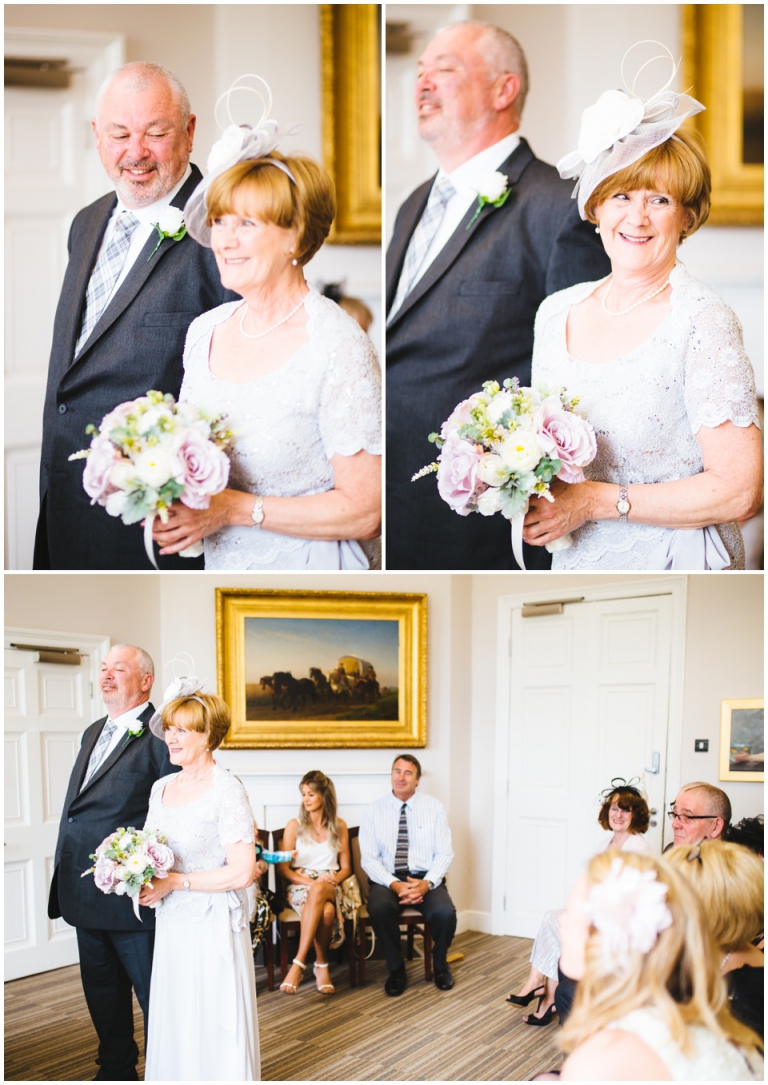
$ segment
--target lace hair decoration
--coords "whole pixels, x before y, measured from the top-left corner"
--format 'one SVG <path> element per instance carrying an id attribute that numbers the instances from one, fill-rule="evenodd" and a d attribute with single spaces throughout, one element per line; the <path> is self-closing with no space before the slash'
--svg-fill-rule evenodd
<path id="1" fill-rule="evenodd" d="M 586 915 L 601 937 L 602 956 L 609 965 L 626 970 L 630 965 L 632 952 L 648 953 L 655 944 L 661 931 L 672 925 L 673 917 L 665 901 L 668 889 L 658 878 L 654 870 L 641 871 L 617 858 L 612 861 L 609 873 L 603 881 L 592 886 L 582 906 Z"/>
<path id="2" fill-rule="evenodd" d="M 184 217 L 188 232 L 201 245 L 211 248 L 211 231 L 206 222 L 208 215 L 206 196 L 212 181 L 241 161 L 261 159 L 280 169 L 296 184 L 295 178 L 287 165 L 267 156 L 278 147 L 280 139 L 298 132 L 297 128 L 280 129 L 276 121 L 268 118 L 272 108 L 272 92 L 265 80 L 255 74 L 246 74 L 235 79 L 229 89 L 220 96 L 214 109 L 214 117 L 222 134 L 212 147 L 207 160 L 207 173 L 184 206 Z M 231 109 L 231 95 L 237 92 L 254 93 L 261 101 L 262 111 L 255 125 L 236 124 Z M 218 113 L 222 102 L 226 102 L 226 110 L 229 123 L 226 127 L 219 122 Z M 254 87 L 242 83 L 250 78 L 261 86 Z"/>
<path id="3" fill-rule="evenodd" d="M 598 800 L 602 804 L 615 792 L 628 792 L 636 795 L 644 800 L 648 805 L 648 795 L 644 782 L 644 778 L 636 776 L 628 780 L 620 777 L 612 778 L 610 786 L 601 792 Z"/>
<path id="4" fill-rule="evenodd" d="M 194 661 L 188 653 L 181 652 L 166 664 L 165 671 L 170 667 L 173 675 L 173 679 L 165 690 L 162 703 L 155 711 L 149 722 L 149 728 L 156 737 L 163 739 L 162 713 L 167 705 L 172 701 L 182 697 L 186 697 L 195 700 L 205 708 L 205 703 L 196 694 L 207 681 L 201 683 L 196 676 L 190 673 L 182 674 L 177 674 L 177 669 L 183 669 L 188 672 L 194 670 Z"/>
<path id="5" fill-rule="evenodd" d="M 626 90 L 608 90 L 601 95 L 596 103 L 583 111 L 577 150 L 558 160 L 557 168 L 562 178 L 579 178 L 571 196 L 578 199 L 580 218 L 586 219 L 585 206 L 590 195 L 602 181 L 642 158 L 648 151 L 666 141 L 687 118 L 704 110 L 705 106 L 685 93 L 675 93 L 669 89 L 680 68 L 670 50 L 660 42 L 648 39 L 636 43 L 625 53 L 621 63 L 621 78 Z M 644 69 L 657 60 L 670 61 L 672 72 L 662 87 L 645 100 L 634 92 L 637 81 Z M 641 65 L 629 87 L 624 72 L 625 63 L 632 50 L 643 44 L 659 45 L 665 52 L 651 58 Z"/>

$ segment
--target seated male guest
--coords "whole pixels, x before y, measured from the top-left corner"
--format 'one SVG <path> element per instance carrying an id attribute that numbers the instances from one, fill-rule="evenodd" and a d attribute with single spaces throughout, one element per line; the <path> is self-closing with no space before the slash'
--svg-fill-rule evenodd
<path id="1" fill-rule="evenodd" d="M 416 907 L 430 924 L 434 940 L 433 959 L 435 984 L 441 991 L 453 988 L 453 976 L 445 958 L 456 929 L 456 911 L 445 885 L 445 876 L 453 857 L 450 828 L 442 804 L 435 799 L 417 791 L 421 775 L 421 765 L 413 755 L 405 754 L 395 758 L 392 769 L 392 792 L 366 809 L 361 824 L 359 838 L 362 865 L 370 881 L 368 907 L 375 934 L 384 949 L 389 976 L 385 984 L 385 993 L 392 997 L 402 994 L 406 985 L 406 974 L 400 942 L 399 914 L 402 906 Z"/>
<path id="2" fill-rule="evenodd" d="M 674 846 L 693 845 L 703 840 L 713 839 L 721 839 L 731 820 L 731 805 L 728 797 L 721 789 L 701 781 L 683 785 L 675 799 L 668 814 L 673 826 Z"/>

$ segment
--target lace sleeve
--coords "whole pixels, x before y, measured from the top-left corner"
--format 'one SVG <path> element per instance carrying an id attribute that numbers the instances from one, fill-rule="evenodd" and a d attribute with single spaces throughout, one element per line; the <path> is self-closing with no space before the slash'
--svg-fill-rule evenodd
<path id="1" fill-rule="evenodd" d="M 333 455 L 351 456 L 363 449 L 375 456 L 381 454 L 381 371 L 373 344 L 361 329 L 353 327 L 353 334 L 340 336 L 338 340 L 329 350 L 329 359 L 321 392 L 319 423 L 324 450 L 329 461 Z"/>
<path id="2" fill-rule="evenodd" d="M 254 817 L 246 791 L 242 783 L 237 777 L 230 774 L 224 781 L 224 787 L 218 820 L 218 829 L 221 845 L 239 842 L 253 843 L 255 839 L 255 826 Z"/>
<path id="3" fill-rule="evenodd" d="M 685 401 L 692 432 L 697 433 L 700 427 L 714 428 L 727 420 L 739 427 L 746 427 L 753 423 L 759 427 L 753 369 L 744 349 L 740 322 L 731 309 L 718 299 L 702 308 L 692 316 L 689 332 L 685 363 Z"/>

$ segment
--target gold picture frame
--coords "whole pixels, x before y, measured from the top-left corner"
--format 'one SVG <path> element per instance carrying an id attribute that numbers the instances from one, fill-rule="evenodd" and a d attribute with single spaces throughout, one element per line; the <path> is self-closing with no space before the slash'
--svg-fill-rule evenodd
<path id="1" fill-rule="evenodd" d="M 744 8 L 758 5 L 722 4 L 684 4 L 683 10 L 683 86 L 707 107 L 688 122 L 695 126 L 705 140 L 712 174 L 712 200 L 709 222 L 718 225 L 763 225 L 764 163 L 744 161 L 745 102 L 750 88 L 745 85 L 745 47 Z M 763 94 L 752 89 L 752 97 L 761 103 Z"/>
<path id="2" fill-rule="evenodd" d="M 764 769 L 756 766 L 764 764 L 764 699 L 733 699 L 721 701 L 721 725 L 719 777 L 720 781 L 764 782 Z M 760 757 L 749 758 L 750 752 Z"/>
<path id="3" fill-rule="evenodd" d="M 320 6 L 322 62 L 323 141 L 324 163 L 336 185 L 337 213 L 328 238 L 329 243 L 381 245 L 382 223 L 381 128 L 381 7 L 374 4 L 324 4 Z"/>
<path id="4" fill-rule="evenodd" d="M 223 748 L 424 748 L 427 737 L 427 595 L 420 593 L 398 593 L 216 588 L 217 689 L 232 711 L 232 724 Z"/>

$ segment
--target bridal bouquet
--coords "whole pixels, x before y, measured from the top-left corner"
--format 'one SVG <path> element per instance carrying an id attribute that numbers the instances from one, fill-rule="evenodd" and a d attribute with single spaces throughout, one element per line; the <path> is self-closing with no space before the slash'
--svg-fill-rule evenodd
<path id="1" fill-rule="evenodd" d="M 90 858 L 94 861 L 94 866 L 83 872 L 81 878 L 93 873 L 96 887 L 106 894 L 130 895 L 136 917 L 140 920 L 138 897 L 142 887 L 149 884 L 154 877 L 165 878 L 174 863 L 174 854 L 165 842 L 167 837 L 158 833 L 129 827 L 128 829 L 119 828 L 102 841 Z"/>
<path id="2" fill-rule="evenodd" d="M 531 495 L 554 501 L 549 484 L 556 477 L 568 483 L 584 482 L 583 468 L 594 460 L 597 449 L 593 426 L 574 412 L 579 399 L 567 395 L 564 389 L 550 391 L 521 387 L 516 379 L 506 379 L 501 387 L 495 380 L 483 383 L 483 390 L 457 405 L 438 433 L 429 434 L 429 438 L 440 450 L 437 460 L 414 474 L 412 481 L 436 471 L 439 496 L 460 516 L 478 512 L 486 517 L 499 512 L 511 522 L 513 552 L 519 566 L 524 569 L 522 550 L 522 526 Z M 545 546 L 551 552 L 569 547 L 573 538 L 569 534 Z"/>
<path id="3" fill-rule="evenodd" d="M 223 415 L 211 415 L 186 403 L 177 403 L 172 395 L 150 390 L 146 395 L 119 405 L 104 417 L 99 427 L 90 424 L 85 431 L 93 437 L 90 447 L 70 455 L 69 460 L 86 459 L 82 485 L 94 504 L 101 504 L 111 516 L 119 516 L 126 525 L 145 520 L 144 543 L 149 560 L 157 568 L 152 545 L 152 531 L 155 515 L 167 523 L 169 506 L 177 499 L 192 509 L 208 508 L 211 496 L 225 489 L 229 476 L 230 463 L 225 450 L 234 434 L 226 428 Z M 198 557 L 204 552 L 201 541 L 180 552 L 182 557 Z"/>

